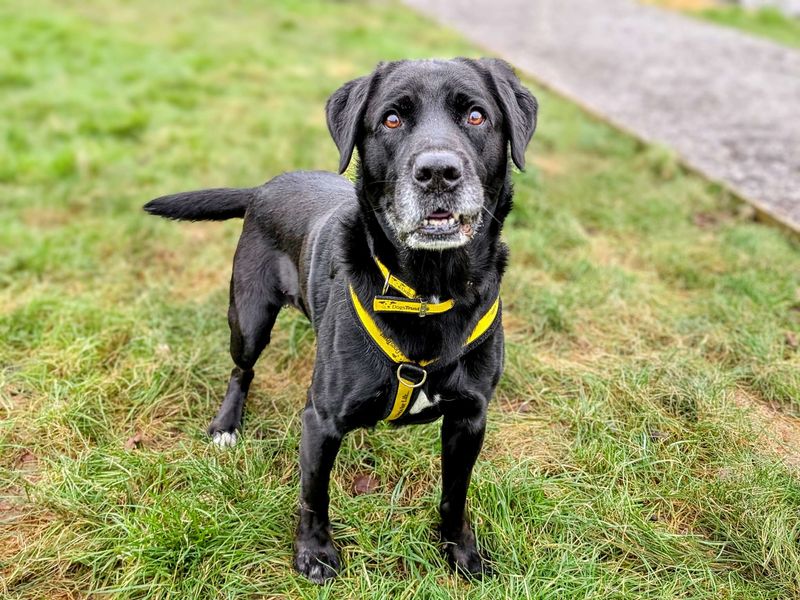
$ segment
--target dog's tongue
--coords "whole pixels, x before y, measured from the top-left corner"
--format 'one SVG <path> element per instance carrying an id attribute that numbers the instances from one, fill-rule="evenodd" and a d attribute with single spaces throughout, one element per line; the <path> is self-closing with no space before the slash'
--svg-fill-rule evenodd
<path id="1" fill-rule="evenodd" d="M 452 213 L 448 211 L 438 210 L 428 215 L 427 219 L 447 219 L 451 217 Z"/>

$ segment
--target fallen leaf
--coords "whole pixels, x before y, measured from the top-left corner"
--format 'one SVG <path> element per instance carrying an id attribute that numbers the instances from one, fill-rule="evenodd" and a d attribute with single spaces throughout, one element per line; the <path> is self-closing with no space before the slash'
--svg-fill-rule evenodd
<path id="1" fill-rule="evenodd" d="M 791 331 L 787 331 L 785 335 L 785 341 L 787 346 L 793 350 L 797 350 L 800 345 L 797 334 Z"/>
<path id="2" fill-rule="evenodd" d="M 355 478 L 352 487 L 352 491 L 354 495 L 361 495 L 375 492 L 379 486 L 379 482 L 376 478 L 369 474 L 362 474 Z"/>
<path id="3" fill-rule="evenodd" d="M 30 451 L 26 451 L 17 459 L 16 464 L 17 468 L 24 471 L 29 471 L 33 470 L 37 467 L 38 461 L 35 456 Z"/>
<path id="4" fill-rule="evenodd" d="M 713 227 L 719 223 L 719 218 L 712 213 L 704 212 L 700 212 L 694 214 L 692 219 L 695 226 L 701 229 L 707 229 Z"/>
<path id="5" fill-rule="evenodd" d="M 36 483 L 41 479 L 41 475 L 39 471 L 39 462 L 36 456 L 32 452 L 26 451 L 18 457 L 15 463 L 16 468 L 23 473 L 23 476 L 25 480 L 32 484 Z"/>
<path id="6" fill-rule="evenodd" d="M 665 440 L 669 438 L 669 434 L 665 432 L 658 430 L 654 429 L 649 431 L 649 436 L 651 441 L 655 442 Z"/>
<path id="7" fill-rule="evenodd" d="M 131 437 L 125 442 L 124 447 L 127 450 L 133 450 L 140 447 L 143 443 L 143 439 L 141 433 L 137 433 Z"/>

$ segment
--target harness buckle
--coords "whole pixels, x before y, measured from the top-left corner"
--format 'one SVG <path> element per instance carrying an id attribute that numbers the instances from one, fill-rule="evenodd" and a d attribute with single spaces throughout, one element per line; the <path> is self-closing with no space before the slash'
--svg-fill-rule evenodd
<path id="1" fill-rule="evenodd" d="M 396 375 L 399 382 L 411 388 L 417 388 L 423 385 L 427 378 L 427 371 L 417 365 L 410 363 L 400 363 L 396 371 Z M 410 380 L 403 376 L 403 368 L 414 372 L 420 377 L 418 382 Z"/>
<path id="2" fill-rule="evenodd" d="M 428 313 L 428 304 L 429 304 L 427 300 L 420 299 L 419 301 L 420 303 L 418 315 L 421 318 L 425 317 Z"/>

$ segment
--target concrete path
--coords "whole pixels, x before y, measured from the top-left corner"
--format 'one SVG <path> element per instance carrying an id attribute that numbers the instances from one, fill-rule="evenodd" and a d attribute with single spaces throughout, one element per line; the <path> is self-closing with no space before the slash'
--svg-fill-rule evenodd
<path id="1" fill-rule="evenodd" d="M 544 84 L 640 138 L 674 148 L 688 165 L 751 201 L 758 208 L 800 232 L 800 52 L 735 31 L 627 0 L 404 0 L 409 5 L 458 30 L 489 52 L 503 57 Z"/>

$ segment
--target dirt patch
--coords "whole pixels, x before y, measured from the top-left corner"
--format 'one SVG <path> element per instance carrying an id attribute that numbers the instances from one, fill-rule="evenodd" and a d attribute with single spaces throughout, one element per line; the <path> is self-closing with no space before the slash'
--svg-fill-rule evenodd
<path id="1" fill-rule="evenodd" d="M 560 175 L 566 172 L 567 168 L 564 160 L 551 154 L 552 155 L 538 155 L 532 159 L 532 163 L 542 172 L 547 175 L 555 176 Z"/>
<path id="2" fill-rule="evenodd" d="M 276 361 L 269 362 L 269 358 L 256 366 L 256 374 L 250 389 L 273 399 L 293 394 L 298 387 L 304 393 L 310 382 L 315 358 L 315 348 L 312 344 L 310 349 L 306 351 L 301 355 L 294 358 L 287 359 L 284 365 L 276 365 Z M 276 344 L 274 348 L 266 348 L 265 355 L 278 348 L 282 348 L 283 344 Z"/>
<path id="3" fill-rule="evenodd" d="M 785 334 L 785 343 L 788 348 L 792 350 L 797 350 L 800 346 L 800 341 L 797 334 L 791 331 L 787 331 Z"/>
<path id="4" fill-rule="evenodd" d="M 15 560 L 23 548 L 23 541 L 16 532 L 5 535 L 0 535 L 0 577 L 5 580 L 9 579 L 13 573 Z M 2 586 L 0 586 L 0 590 L 3 590 Z"/>
<path id="5" fill-rule="evenodd" d="M 15 460 L 15 468 L 26 481 L 31 484 L 34 484 L 41 480 L 41 476 L 38 458 L 32 453 L 26 450 Z"/>
<path id="6" fill-rule="evenodd" d="M 53 529 L 57 517 L 53 513 L 37 508 L 18 513 L 17 517 L 4 523 L 0 520 L 0 596 L 5 597 L 11 587 L 25 582 L 32 576 L 28 568 L 35 563 L 25 554 L 35 552 L 40 539 Z M 64 578 L 69 564 L 58 564 L 56 572 L 48 575 L 47 584 L 28 594 L 22 594 L 19 598 L 46 598 L 50 600 L 76 600 L 87 597 L 77 589 L 77 584 Z"/>
<path id="7" fill-rule="evenodd" d="M 712 229 L 720 224 L 721 220 L 720 216 L 712 212 L 701 211 L 696 213 L 692 216 L 692 221 L 695 226 L 701 229 Z"/>
<path id="8" fill-rule="evenodd" d="M 175 299 L 182 302 L 204 300 L 221 289 L 227 289 L 230 281 L 231 263 L 233 256 L 233 246 L 220 254 L 213 256 L 208 252 L 198 259 L 197 253 L 209 246 L 225 247 L 224 233 L 216 223 L 193 223 L 191 227 L 184 227 L 181 231 L 184 240 L 177 245 L 156 244 L 150 250 L 145 262 L 149 267 L 140 269 L 135 276 L 150 286 L 150 280 L 167 281 Z M 153 269 L 151 265 L 158 265 L 157 269 Z"/>
<path id="9" fill-rule="evenodd" d="M 32 544 L 34 540 L 43 534 L 55 519 L 55 515 L 31 504 L 24 499 L 22 490 L 18 488 L 0 490 L 0 566 L 0 580 L 10 575 L 14 570 L 19 555 Z"/>
<path id="10" fill-rule="evenodd" d="M 657 504 L 655 509 L 648 519 L 652 522 L 658 523 L 669 531 L 675 534 L 684 536 L 689 535 L 696 535 L 698 532 L 697 524 L 700 518 L 699 510 L 696 506 L 689 502 L 674 499 L 672 500 L 660 500 Z"/>
<path id="11" fill-rule="evenodd" d="M 4 389 L 0 390 L 0 408 L 6 403 L 9 413 L 15 413 L 22 412 L 26 409 L 30 408 L 30 398 L 21 387 L 10 382 Z"/>
<path id="12" fill-rule="evenodd" d="M 420 472 L 416 472 L 413 476 L 407 477 L 403 480 L 394 480 L 385 485 L 384 489 L 388 491 L 392 491 L 396 489 L 398 484 L 402 486 L 398 498 L 400 506 L 409 507 L 420 507 L 423 501 L 422 499 L 431 493 L 431 489 L 438 495 L 440 488 L 440 469 L 437 463 L 436 467 L 424 473 Z"/>
<path id="13" fill-rule="evenodd" d="M 13 486 L 0 490 L 0 527 L 10 527 L 14 520 L 18 519 L 25 514 L 25 502 L 24 491 L 18 487 Z"/>
<path id="14" fill-rule="evenodd" d="M 562 426 L 551 421 L 530 417 L 526 417 L 500 424 L 497 430 L 487 435 L 483 451 L 481 456 L 490 459 L 503 458 L 515 460 L 529 459 L 539 463 L 544 467 L 563 463 L 563 459 L 566 454 L 568 435 Z"/>
<path id="15" fill-rule="evenodd" d="M 747 411 L 759 433 L 759 442 L 768 450 L 777 455 L 788 465 L 796 469 L 800 469 L 800 419 L 785 414 L 777 406 L 761 401 L 745 390 L 737 389 L 734 395 L 734 401 L 737 406 Z"/>
<path id="16" fill-rule="evenodd" d="M 503 317 L 503 329 L 505 334 L 516 340 L 525 341 L 533 332 L 534 326 L 527 321 L 518 316 L 514 311 L 504 310 Z"/>
<path id="17" fill-rule="evenodd" d="M 31 207 L 22 211 L 21 217 L 24 224 L 32 228 L 46 230 L 65 226 L 77 218 L 81 216 L 82 211 L 78 210 L 70 211 L 51 206 L 45 207 Z"/>

